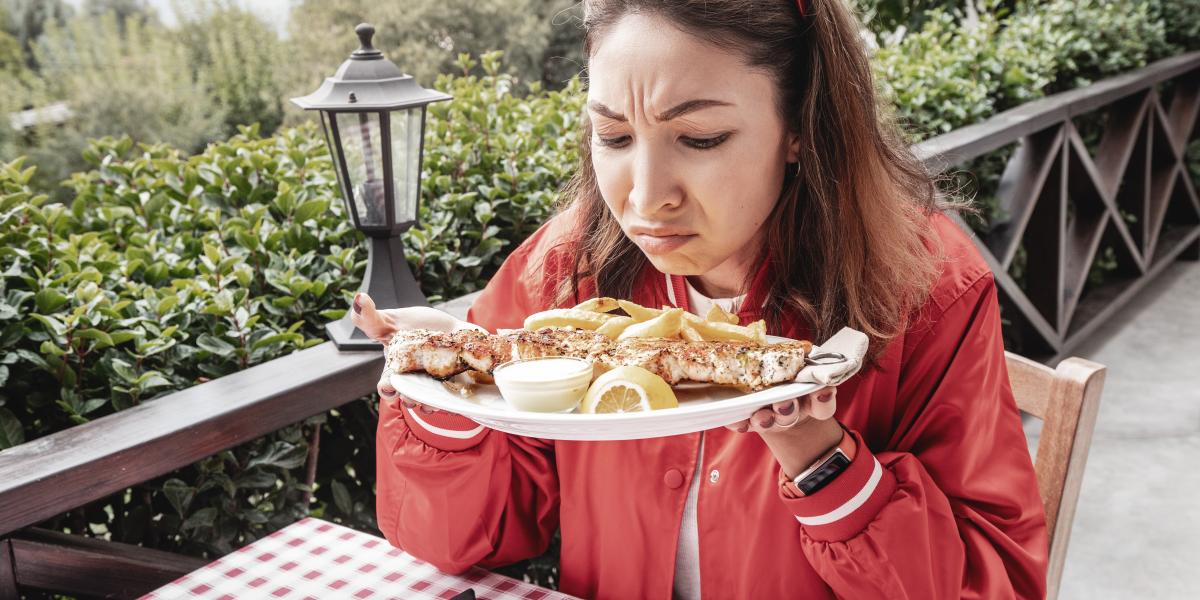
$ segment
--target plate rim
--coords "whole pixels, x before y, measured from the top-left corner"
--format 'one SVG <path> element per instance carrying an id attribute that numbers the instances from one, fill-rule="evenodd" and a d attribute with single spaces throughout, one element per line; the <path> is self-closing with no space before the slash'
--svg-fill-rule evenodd
<path id="1" fill-rule="evenodd" d="M 701 416 L 726 410 L 733 411 L 755 406 L 764 406 L 771 403 L 802 396 L 827 386 L 816 383 L 800 383 L 793 381 L 779 384 L 738 396 L 691 406 L 682 405 L 675 408 L 642 412 L 593 414 L 576 412 L 558 413 L 527 411 L 495 408 L 457 397 L 453 407 L 443 398 L 436 398 L 435 402 L 413 399 L 438 409 L 456 413 L 471 419 L 471 414 L 463 414 L 464 408 L 484 419 L 496 419 L 521 424 L 551 426 L 561 424 L 641 422 L 667 420 L 674 416 L 682 417 Z M 425 372 L 393 373 L 389 373 L 389 381 L 397 392 L 401 392 L 401 388 L 412 389 L 406 384 L 417 380 L 435 382 L 440 381 Z M 770 335 L 766 337 L 770 343 L 797 341 L 791 338 Z M 757 398 L 777 396 L 781 390 L 794 388 L 795 392 L 774 400 Z M 817 352 L 820 348 L 814 343 L 811 352 Z"/>

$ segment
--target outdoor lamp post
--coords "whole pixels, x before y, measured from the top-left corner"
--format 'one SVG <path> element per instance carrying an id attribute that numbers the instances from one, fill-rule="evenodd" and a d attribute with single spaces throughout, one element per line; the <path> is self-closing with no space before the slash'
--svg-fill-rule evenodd
<path id="1" fill-rule="evenodd" d="M 405 74 L 372 45 L 374 27 L 365 23 L 355 27 L 361 46 L 312 94 L 290 100 L 303 109 L 319 111 L 342 194 L 355 227 L 371 238 L 368 261 L 361 291 L 368 293 L 380 308 L 428 304 L 406 260 L 400 234 L 417 222 L 425 110 L 429 103 L 451 99 L 449 95 L 423 88 L 410 76 Z M 327 333 L 340 350 L 377 349 L 381 346 L 355 328 L 348 316 L 326 325 Z"/>

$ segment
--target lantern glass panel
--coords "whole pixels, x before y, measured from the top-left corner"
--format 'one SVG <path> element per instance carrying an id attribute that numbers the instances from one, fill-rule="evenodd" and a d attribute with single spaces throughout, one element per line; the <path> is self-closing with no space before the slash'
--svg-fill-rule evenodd
<path id="1" fill-rule="evenodd" d="M 386 210 L 383 159 L 380 130 L 380 118 L 378 113 L 336 113 L 337 125 L 349 178 L 349 184 L 360 226 L 388 226 Z"/>
<path id="2" fill-rule="evenodd" d="M 340 165 L 335 163 L 334 170 L 339 184 L 342 191 L 341 195 L 347 212 L 347 218 L 350 218 L 349 211 L 353 210 L 349 203 L 348 183 L 344 179 Z M 323 131 L 327 147 L 332 155 L 335 153 L 336 146 L 334 145 L 329 121 L 330 115 L 324 111 L 319 111 Z"/>
<path id="3" fill-rule="evenodd" d="M 417 218 L 419 195 L 421 139 L 424 107 L 416 107 L 394 112 L 391 116 L 391 130 L 392 158 L 396 207 L 395 213 L 397 222 L 414 222 Z"/>

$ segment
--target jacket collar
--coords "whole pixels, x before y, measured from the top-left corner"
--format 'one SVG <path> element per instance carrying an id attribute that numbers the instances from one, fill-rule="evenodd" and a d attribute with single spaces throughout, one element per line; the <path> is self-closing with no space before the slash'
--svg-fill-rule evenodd
<path id="1" fill-rule="evenodd" d="M 687 282 L 685 276 L 663 274 L 647 262 L 645 276 L 642 281 L 651 283 L 655 289 L 655 296 L 661 296 L 670 305 L 690 311 L 687 290 Z M 762 310 L 770 285 L 770 260 L 761 263 L 753 279 L 745 300 L 739 308 L 739 323 L 746 324 L 762 318 Z"/>

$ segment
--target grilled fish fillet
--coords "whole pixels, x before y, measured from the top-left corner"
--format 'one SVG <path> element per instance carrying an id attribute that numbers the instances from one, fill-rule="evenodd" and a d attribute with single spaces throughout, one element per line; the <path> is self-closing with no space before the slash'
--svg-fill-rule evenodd
<path id="1" fill-rule="evenodd" d="M 812 347 L 809 341 L 796 341 L 765 345 L 741 342 L 692 341 L 644 338 L 615 341 L 594 332 L 546 328 L 536 331 L 519 331 L 503 334 L 493 334 L 472 330 L 463 330 L 451 333 L 415 329 L 396 333 L 386 348 L 387 367 L 398 373 L 423 371 L 435 377 L 446 378 L 468 370 L 490 373 L 494 368 L 513 359 L 552 356 L 563 356 L 587 359 L 604 369 L 629 365 L 642 367 L 658 375 L 671 384 L 687 381 L 739 386 L 756 390 L 780 383 L 792 381 L 803 367 Z"/>

